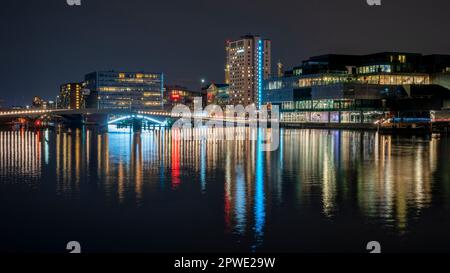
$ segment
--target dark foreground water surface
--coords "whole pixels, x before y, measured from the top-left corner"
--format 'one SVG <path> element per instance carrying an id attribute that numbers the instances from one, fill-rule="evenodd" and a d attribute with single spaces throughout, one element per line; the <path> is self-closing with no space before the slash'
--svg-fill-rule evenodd
<path id="1" fill-rule="evenodd" d="M 254 141 L 180 140 L 173 138 L 170 130 L 149 131 L 140 134 L 102 133 L 85 129 L 70 132 L 40 131 L 0 131 L 0 252 L 64 252 L 68 241 L 79 241 L 84 252 L 366 252 L 366 243 L 375 240 L 380 242 L 384 252 L 413 251 L 450 252 L 450 136 L 416 137 L 381 136 L 374 132 L 319 130 L 282 130 L 279 150 L 272 152 L 261 151 Z"/>

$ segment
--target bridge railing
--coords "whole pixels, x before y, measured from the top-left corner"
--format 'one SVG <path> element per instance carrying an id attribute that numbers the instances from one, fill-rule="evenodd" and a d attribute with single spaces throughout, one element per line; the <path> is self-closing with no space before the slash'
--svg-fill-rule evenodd
<path id="1" fill-rule="evenodd" d="M 11 116 L 28 115 L 37 115 L 55 112 L 55 110 L 41 110 L 35 109 L 37 110 L 16 110 L 2 111 L 0 112 L 0 116 Z"/>

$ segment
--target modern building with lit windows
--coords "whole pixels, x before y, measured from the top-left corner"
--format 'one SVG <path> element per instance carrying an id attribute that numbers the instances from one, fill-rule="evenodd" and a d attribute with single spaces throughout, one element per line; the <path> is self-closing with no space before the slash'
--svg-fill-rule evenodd
<path id="1" fill-rule="evenodd" d="M 85 88 L 89 95 L 87 99 L 89 108 L 93 107 L 101 109 L 131 109 L 135 110 L 162 109 L 163 107 L 164 76 L 162 73 L 130 72 L 101 71 L 92 73 L 85 75 Z"/>
<path id="2" fill-rule="evenodd" d="M 424 56 L 420 54 L 389 52 L 361 56 L 345 55 L 327 55 L 312 57 L 290 71 L 285 72 L 282 77 L 274 77 L 264 81 L 264 104 L 280 106 L 282 121 L 288 122 L 347 123 L 371 123 L 387 115 L 424 116 L 430 115 L 430 111 L 435 110 L 450 109 L 450 56 L 444 55 L 436 55 Z"/>
<path id="3" fill-rule="evenodd" d="M 57 107 L 61 109 L 78 109 L 82 108 L 83 100 L 82 87 L 82 83 L 67 83 L 60 86 L 60 92 L 58 98 Z"/>
<path id="4" fill-rule="evenodd" d="M 262 97 L 263 81 L 269 77 L 271 73 L 271 41 L 254 35 L 246 35 L 237 40 L 226 42 L 226 54 L 225 77 L 225 83 L 229 85 L 229 90 L 232 104 L 241 104 L 245 106 L 255 103 L 258 107 L 262 102 Z"/>

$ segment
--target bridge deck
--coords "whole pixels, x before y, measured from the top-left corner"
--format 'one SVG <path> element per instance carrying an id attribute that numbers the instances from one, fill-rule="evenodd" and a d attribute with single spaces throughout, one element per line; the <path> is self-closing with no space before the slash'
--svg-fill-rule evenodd
<path id="1" fill-rule="evenodd" d="M 27 109 L 25 110 L 9 110 L 0 112 L 0 117 L 30 117 L 48 115 L 88 115 L 103 114 L 124 115 L 141 114 L 157 116 L 166 117 L 172 116 L 170 112 L 162 111 L 141 111 L 125 109 L 49 109 L 45 110 L 37 109 Z"/>

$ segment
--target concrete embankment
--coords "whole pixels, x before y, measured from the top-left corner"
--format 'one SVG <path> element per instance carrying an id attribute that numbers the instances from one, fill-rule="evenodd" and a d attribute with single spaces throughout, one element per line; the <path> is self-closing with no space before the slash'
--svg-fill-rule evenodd
<path id="1" fill-rule="evenodd" d="M 377 130 L 377 125 L 369 123 L 304 123 L 286 122 L 282 122 L 281 124 L 280 122 L 280 127 L 284 128 L 315 129 L 337 129 L 358 130 Z"/>

